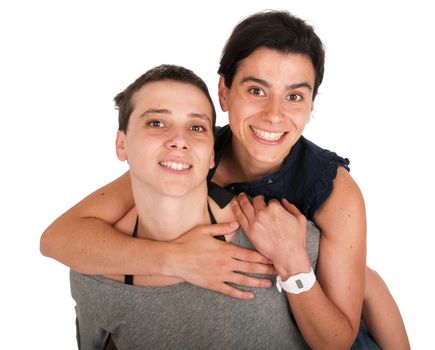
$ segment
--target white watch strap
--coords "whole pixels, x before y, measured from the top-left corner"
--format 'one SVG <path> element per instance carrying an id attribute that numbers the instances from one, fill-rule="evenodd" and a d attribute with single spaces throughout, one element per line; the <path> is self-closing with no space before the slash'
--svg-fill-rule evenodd
<path id="1" fill-rule="evenodd" d="M 294 294 L 299 294 L 306 291 L 310 290 L 316 282 L 316 277 L 312 268 L 311 268 L 310 272 L 306 273 L 300 273 L 289 277 L 286 281 L 282 281 L 279 275 L 277 276 L 276 281 L 276 286 L 279 292 L 281 292 L 283 288 L 287 292 Z"/>

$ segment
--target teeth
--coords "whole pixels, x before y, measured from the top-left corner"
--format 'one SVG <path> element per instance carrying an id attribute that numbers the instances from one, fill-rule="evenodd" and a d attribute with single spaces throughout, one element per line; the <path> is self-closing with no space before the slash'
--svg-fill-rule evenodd
<path id="1" fill-rule="evenodd" d="M 159 163 L 162 166 L 173 170 L 180 171 L 189 169 L 191 166 L 186 164 L 169 161 L 163 161 Z"/>
<path id="2" fill-rule="evenodd" d="M 270 132 L 259 129 L 257 129 L 251 126 L 251 131 L 252 129 L 256 136 L 267 141 L 276 141 L 280 139 L 284 134 L 284 132 Z"/>

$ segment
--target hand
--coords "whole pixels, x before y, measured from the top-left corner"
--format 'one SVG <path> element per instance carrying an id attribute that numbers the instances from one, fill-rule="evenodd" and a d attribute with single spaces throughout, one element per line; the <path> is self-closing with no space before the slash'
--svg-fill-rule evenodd
<path id="1" fill-rule="evenodd" d="M 232 203 L 232 208 L 235 215 L 251 242 L 260 253 L 271 260 L 281 277 L 286 277 L 304 271 L 308 271 L 310 267 L 310 263 L 306 249 L 306 227 L 307 221 L 304 215 L 292 204 L 285 200 L 281 203 L 275 199 L 266 204 L 263 196 L 256 196 L 251 203 L 246 195 L 242 193 Z"/>
<path id="2" fill-rule="evenodd" d="M 207 225 L 201 225 L 186 233 L 173 242 L 177 244 L 174 265 L 172 269 L 177 276 L 192 284 L 222 293 L 229 296 L 242 299 L 253 299 L 254 293 L 240 290 L 229 285 L 224 282 L 230 282 L 242 286 L 266 288 L 272 286 L 269 279 L 247 276 L 236 272 L 264 274 L 274 274 L 274 269 L 270 261 L 258 252 L 236 246 L 216 239 L 212 236 L 231 234 L 240 226 L 236 223 L 231 223 Z"/>

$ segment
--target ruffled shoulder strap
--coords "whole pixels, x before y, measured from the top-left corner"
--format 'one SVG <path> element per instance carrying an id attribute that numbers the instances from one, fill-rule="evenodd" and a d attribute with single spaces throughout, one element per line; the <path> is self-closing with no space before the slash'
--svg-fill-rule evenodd
<path id="1" fill-rule="evenodd" d="M 337 175 L 337 170 L 339 166 L 343 166 L 348 171 L 350 171 L 349 164 L 349 159 L 340 157 L 334 152 L 321 148 L 305 138 L 304 161 L 304 167 L 306 172 L 310 173 L 307 189 L 305 203 L 307 217 L 314 222 L 314 215 L 317 210 L 326 200 L 332 192 L 333 186 L 333 181 Z"/>

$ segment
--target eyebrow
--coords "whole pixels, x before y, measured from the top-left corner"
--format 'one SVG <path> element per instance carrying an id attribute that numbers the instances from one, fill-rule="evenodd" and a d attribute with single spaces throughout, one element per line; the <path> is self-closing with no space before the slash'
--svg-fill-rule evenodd
<path id="1" fill-rule="evenodd" d="M 254 82 L 269 88 L 271 87 L 271 84 L 264 80 L 256 77 L 250 76 L 243 78 L 241 81 L 242 84 L 250 82 Z M 310 90 L 313 90 L 313 88 L 309 83 L 305 82 L 300 82 L 302 83 L 297 83 L 291 84 L 286 87 L 287 89 L 291 89 L 306 88 Z"/>
<path id="2" fill-rule="evenodd" d="M 149 109 L 147 110 L 138 117 L 141 118 L 148 115 L 153 114 L 172 114 L 170 113 L 172 112 L 167 109 Z"/>
<path id="3" fill-rule="evenodd" d="M 142 118 L 149 115 L 162 114 L 172 115 L 171 111 L 167 109 L 156 109 L 152 108 L 147 110 L 138 117 Z M 210 118 L 207 114 L 197 113 L 193 112 L 188 114 L 188 117 L 202 119 L 207 121 L 211 123 L 211 116 Z"/>

